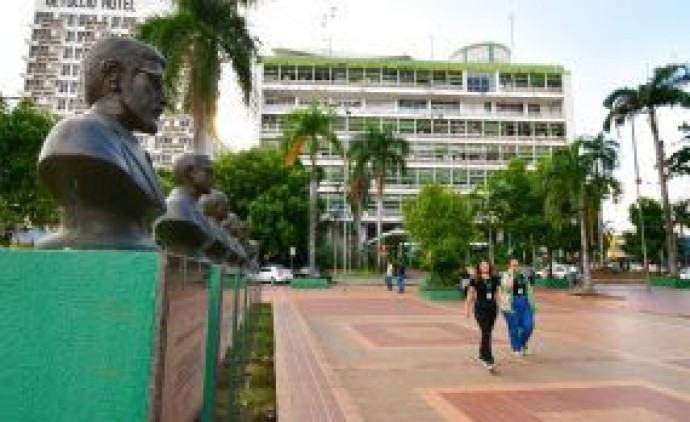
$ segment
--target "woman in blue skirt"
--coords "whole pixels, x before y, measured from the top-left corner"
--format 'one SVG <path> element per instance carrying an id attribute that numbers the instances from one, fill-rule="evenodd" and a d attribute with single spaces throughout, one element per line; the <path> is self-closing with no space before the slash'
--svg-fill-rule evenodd
<path id="1" fill-rule="evenodd" d="M 527 354 L 527 345 L 530 337 L 533 331 L 534 323 L 534 313 L 536 310 L 536 306 L 530 281 L 520 269 L 518 259 L 512 258 L 509 262 L 508 270 L 504 275 L 502 283 L 503 291 L 508 300 L 510 308 L 502 311 L 507 324 L 509 333 L 511 348 L 514 354 L 518 356 L 523 356 Z"/>

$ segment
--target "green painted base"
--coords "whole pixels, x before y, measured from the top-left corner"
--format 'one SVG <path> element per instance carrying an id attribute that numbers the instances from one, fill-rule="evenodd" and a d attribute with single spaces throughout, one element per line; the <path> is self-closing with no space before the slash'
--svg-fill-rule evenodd
<path id="1" fill-rule="evenodd" d="M 294 278 L 290 283 L 291 288 L 296 289 L 326 289 L 330 287 L 329 279 L 321 278 Z"/>
<path id="2" fill-rule="evenodd" d="M 157 300 L 159 296 L 160 255 L 153 252 L 109 251 L 53 251 L 13 250 L 0 252 L 0 290 L 5 295 L 0 308 L 0 338 L 3 344 L 0 353 L 3 368 L 0 372 L 0 419 L 7 421 L 150 421 L 153 404 L 151 378 L 155 360 Z"/>
<path id="3" fill-rule="evenodd" d="M 427 300 L 436 301 L 460 301 L 464 300 L 464 292 L 460 290 L 435 290 L 419 289 L 418 293 L 420 297 L 421 297 Z"/>
<path id="4" fill-rule="evenodd" d="M 665 287 L 677 289 L 690 289 L 690 280 L 686 280 L 667 277 L 657 276 L 653 276 L 651 279 L 651 285 L 658 287 Z"/>
<path id="5" fill-rule="evenodd" d="M 550 289 L 569 289 L 570 285 L 569 281 L 564 279 L 546 278 L 540 278 L 535 281 L 535 286 L 538 287 Z"/>

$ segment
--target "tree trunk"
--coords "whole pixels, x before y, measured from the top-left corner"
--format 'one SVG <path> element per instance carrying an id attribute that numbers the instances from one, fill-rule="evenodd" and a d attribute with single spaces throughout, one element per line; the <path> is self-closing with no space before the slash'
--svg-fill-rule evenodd
<path id="1" fill-rule="evenodd" d="M 193 114 L 193 122 L 194 126 L 193 137 L 193 143 L 192 147 L 194 153 L 210 155 L 206 143 L 206 112 L 204 103 L 200 101 L 199 102 Z"/>
<path id="2" fill-rule="evenodd" d="M 355 225 L 356 238 L 355 243 L 356 254 L 355 261 L 357 263 L 357 267 L 361 269 L 362 263 L 362 254 L 361 241 L 362 237 L 361 229 L 362 207 L 361 203 L 355 203 L 354 206 L 354 219 L 353 221 Z"/>
<path id="3" fill-rule="evenodd" d="M 580 194 L 579 212 L 580 225 L 581 247 L 582 277 L 583 289 L 584 293 L 593 293 L 593 285 L 590 273 L 589 246 L 587 235 L 586 219 L 584 197 L 584 189 Z"/>
<path id="4" fill-rule="evenodd" d="M 605 263 L 607 260 L 605 255 L 604 234 L 603 209 L 602 202 L 603 201 L 599 201 L 598 218 L 598 228 L 600 256 L 600 260 L 599 264 L 600 268 L 603 268 Z"/>
<path id="5" fill-rule="evenodd" d="M 666 235 L 666 242 L 669 272 L 671 277 L 678 277 L 677 254 L 677 250 L 675 246 L 675 237 L 673 227 L 673 221 L 668 193 L 664 147 L 663 141 L 659 139 L 656 113 L 654 109 L 649 110 L 649 120 L 655 146 L 656 154 L 657 168 L 659 175 L 660 188 L 662 203 L 664 214 L 664 219 Z"/>
<path id="6" fill-rule="evenodd" d="M 383 202 L 383 175 L 377 177 L 377 215 L 376 232 L 377 240 L 376 244 L 377 252 L 377 269 L 380 269 L 382 266 L 381 246 L 382 224 Z"/>
<path id="7" fill-rule="evenodd" d="M 309 214 L 309 272 L 311 276 L 316 275 L 316 240 L 317 222 L 318 214 L 317 216 L 318 190 L 318 177 L 315 157 L 312 155 L 311 159 L 312 165 L 310 176 Z"/>

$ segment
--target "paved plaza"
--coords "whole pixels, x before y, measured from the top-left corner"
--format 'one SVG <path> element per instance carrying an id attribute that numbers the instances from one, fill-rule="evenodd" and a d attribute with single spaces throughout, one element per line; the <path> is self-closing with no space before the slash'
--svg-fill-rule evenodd
<path id="1" fill-rule="evenodd" d="M 493 376 L 475 361 L 479 332 L 473 319 L 465 319 L 461 303 L 423 301 L 412 291 L 402 295 L 374 286 L 338 286 L 324 291 L 298 291 L 283 287 L 266 289 L 266 299 L 274 303 L 279 420 L 292 422 L 365 421 L 457 421 L 636 422 L 678 422 L 690 420 L 690 292 L 656 289 L 650 293 L 642 286 L 610 287 L 604 291 L 609 295 L 596 299 L 578 297 L 563 292 L 541 291 L 537 294 L 540 306 L 530 356 L 521 359 L 510 354 L 504 320 L 499 318 L 494 335 L 494 352 L 499 368 Z"/>

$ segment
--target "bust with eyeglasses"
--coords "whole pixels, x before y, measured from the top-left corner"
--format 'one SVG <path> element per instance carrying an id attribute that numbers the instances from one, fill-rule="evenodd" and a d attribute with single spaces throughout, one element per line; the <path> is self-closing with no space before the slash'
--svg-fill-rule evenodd
<path id="1" fill-rule="evenodd" d="M 154 135 L 158 129 L 158 120 L 166 104 L 163 83 L 165 59 L 154 47 L 129 38 L 104 38 L 95 43 L 82 62 L 82 81 L 84 98 L 90 109 L 84 114 L 65 118 L 54 127 L 44 142 L 38 161 L 38 180 L 56 200 L 61 210 L 61 219 L 58 231 L 44 238 L 36 247 L 43 249 L 104 249 L 153 250 L 158 249 L 151 234 L 151 221 L 165 210 L 164 197 L 150 159 L 132 133 L 136 131 Z"/>

